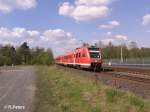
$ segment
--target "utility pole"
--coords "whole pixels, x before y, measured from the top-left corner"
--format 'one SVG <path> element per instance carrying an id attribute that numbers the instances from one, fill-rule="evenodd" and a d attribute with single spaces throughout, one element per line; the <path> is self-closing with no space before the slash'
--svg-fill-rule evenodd
<path id="1" fill-rule="evenodd" d="M 123 49 L 121 44 L 121 52 L 120 57 L 121 55 L 121 60 L 120 60 L 122 64 L 123 62 Z"/>

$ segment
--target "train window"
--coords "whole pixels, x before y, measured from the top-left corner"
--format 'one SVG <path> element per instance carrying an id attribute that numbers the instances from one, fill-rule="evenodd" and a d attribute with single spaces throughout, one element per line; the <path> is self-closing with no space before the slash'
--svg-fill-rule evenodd
<path id="1" fill-rule="evenodd" d="M 84 53 L 82 53 L 82 57 L 86 57 L 86 54 Z"/>
<path id="2" fill-rule="evenodd" d="M 77 53 L 76 56 L 76 58 L 79 58 L 79 53 Z"/>
<path id="3" fill-rule="evenodd" d="M 78 57 L 80 57 L 81 53 L 80 54 L 79 52 Z"/>
<path id="4" fill-rule="evenodd" d="M 98 52 L 88 52 L 90 53 L 90 57 L 93 58 L 100 58 L 100 53 Z"/>
<path id="5" fill-rule="evenodd" d="M 99 51 L 99 48 L 96 48 L 92 47 L 87 49 L 90 51 Z"/>
<path id="6" fill-rule="evenodd" d="M 78 52 L 76 55 L 76 58 L 78 58 Z"/>
<path id="7" fill-rule="evenodd" d="M 64 59 L 68 59 L 68 56 L 64 56 Z"/>

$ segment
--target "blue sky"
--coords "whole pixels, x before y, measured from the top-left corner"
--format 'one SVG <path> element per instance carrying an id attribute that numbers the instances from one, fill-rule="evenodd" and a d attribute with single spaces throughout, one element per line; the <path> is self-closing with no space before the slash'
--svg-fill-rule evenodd
<path id="1" fill-rule="evenodd" d="M 81 41 L 90 42 L 90 43 L 101 40 L 105 45 L 110 41 L 114 42 L 119 42 L 120 39 L 127 43 L 131 41 L 137 42 L 139 46 L 150 47 L 150 0 L 136 0 L 136 2 L 133 0 L 87 0 L 0 0 L 0 43 L 3 44 L 8 44 L 8 43 L 16 45 L 16 46 L 20 44 L 24 41 L 28 41 L 31 46 L 52 47 L 53 50 L 57 50 L 54 54 L 60 54 L 80 45 Z"/>

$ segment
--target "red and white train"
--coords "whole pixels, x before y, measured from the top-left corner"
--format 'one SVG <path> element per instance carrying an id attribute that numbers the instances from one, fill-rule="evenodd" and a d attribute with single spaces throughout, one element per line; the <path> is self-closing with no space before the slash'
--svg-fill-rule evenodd
<path id="1" fill-rule="evenodd" d="M 100 49 L 99 48 L 91 47 L 81 47 L 83 48 L 79 48 L 73 51 L 57 57 L 55 60 L 55 63 L 58 64 L 72 67 L 81 68 L 94 68 L 92 69 L 96 68 L 96 70 L 100 70 L 102 66 L 102 53 Z"/>

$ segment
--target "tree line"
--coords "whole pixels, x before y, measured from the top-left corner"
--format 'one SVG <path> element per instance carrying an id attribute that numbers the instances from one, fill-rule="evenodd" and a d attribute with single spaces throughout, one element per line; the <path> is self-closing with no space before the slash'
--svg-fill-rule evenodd
<path id="1" fill-rule="evenodd" d="M 41 64 L 48 65 L 52 64 L 54 59 L 53 58 L 53 54 L 51 49 L 49 48 L 45 50 L 45 49 L 37 47 L 38 48 L 30 48 L 26 42 L 23 43 L 23 44 L 16 48 L 14 46 L 10 45 L 0 46 L 0 66 L 5 65 L 22 65 L 20 64 L 26 65 L 30 65 Z"/>
<path id="2" fill-rule="evenodd" d="M 135 48 L 129 49 L 125 46 L 107 46 L 108 47 L 102 48 L 104 58 L 107 59 L 119 59 L 121 56 L 121 47 L 122 47 L 122 53 L 123 59 L 137 59 L 150 58 L 150 48 Z"/>
<path id="3" fill-rule="evenodd" d="M 149 58 L 150 60 L 150 48 L 145 48 L 143 47 L 139 48 L 136 42 L 132 42 L 131 41 L 130 46 L 125 45 L 127 44 L 120 45 L 116 46 L 118 45 L 113 45 L 110 41 L 108 45 L 105 45 L 100 41 L 96 43 L 92 46 L 100 48 L 101 48 L 104 60 L 105 59 L 120 59 L 121 57 L 121 48 L 122 50 L 122 56 L 124 60 L 129 59 L 140 59 Z M 87 43 L 83 43 L 82 47 L 83 46 L 87 46 L 88 47 L 92 45 L 90 45 Z"/>
<path id="4" fill-rule="evenodd" d="M 23 64 L 24 65 L 31 65 L 40 64 L 49 65 L 53 63 L 54 61 L 53 53 L 51 49 L 49 48 L 45 50 L 45 49 L 37 47 L 35 48 L 30 48 L 26 42 L 23 43 L 23 44 L 16 48 L 14 46 L 10 45 L 0 46 L 0 66 L 5 65 L 19 65 Z M 121 57 L 121 47 L 122 49 L 122 55 L 124 60 L 127 59 L 139 59 L 150 58 L 150 48 L 143 48 L 145 47 L 139 48 L 134 42 L 129 49 L 124 43 L 124 45 L 116 46 L 111 43 L 111 42 L 107 45 L 104 46 L 100 41 L 99 43 L 95 43 L 95 45 L 93 45 L 102 49 L 103 58 L 106 59 L 120 59 Z M 83 46 L 85 46 L 89 47 L 90 45 L 87 43 L 83 43 Z"/>

